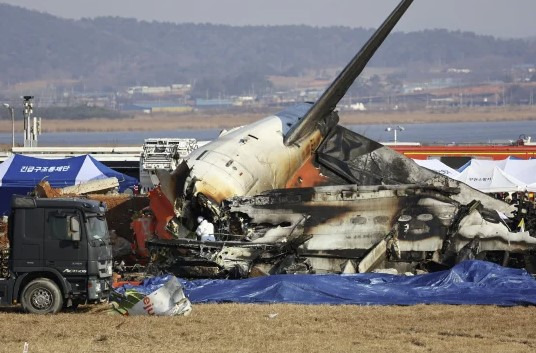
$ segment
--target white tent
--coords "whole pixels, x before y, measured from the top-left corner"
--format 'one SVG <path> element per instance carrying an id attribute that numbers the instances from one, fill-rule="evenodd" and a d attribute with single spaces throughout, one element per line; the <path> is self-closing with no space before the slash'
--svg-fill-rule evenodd
<path id="1" fill-rule="evenodd" d="M 536 160 L 522 160 L 508 159 L 495 161 L 493 160 L 485 160 L 473 159 L 459 170 L 461 173 L 456 179 L 484 192 L 503 192 L 526 191 L 536 191 Z"/>
<path id="2" fill-rule="evenodd" d="M 456 179 L 472 187 L 485 193 L 508 192 L 526 191 L 527 186 L 526 184 L 506 173 L 498 167 L 488 168 L 479 168 L 475 166 L 469 166 L 461 173 L 460 173 Z"/>
<path id="3" fill-rule="evenodd" d="M 528 185 L 536 183 L 536 160 L 534 159 L 529 160 L 513 159 L 509 158 L 504 160 L 498 161 L 498 165 L 503 171 Z"/>
<path id="4" fill-rule="evenodd" d="M 420 166 L 455 179 L 459 174 L 459 172 L 452 168 L 448 166 L 439 160 L 437 159 L 422 160 L 414 159 L 415 162 Z"/>

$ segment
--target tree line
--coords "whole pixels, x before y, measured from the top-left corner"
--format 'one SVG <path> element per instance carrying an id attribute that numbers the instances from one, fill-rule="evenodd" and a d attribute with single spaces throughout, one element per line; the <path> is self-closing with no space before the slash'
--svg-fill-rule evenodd
<path id="1" fill-rule="evenodd" d="M 59 80 L 81 82 L 86 90 L 99 90 L 138 85 L 166 85 L 174 83 L 194 83 L 194 95 L 199 97 L 212 96 L 223 90 L 228 94 L 246 94 L 254 89 L 258 94 L 273 88 L 265 78 L 269 75 L 299 76 L 311 71 L 343 66 L 369 37 L 373 30 L 364 28 L 293 26 L 250 26 L 242 27 L 206 24 L 180 24 L 142 21 L 115 17 L 105 17 L 93 19 L 70 20 L 5 4 L 0 4 L 0 48 L 0 87 L 4 88 L 19 82 L 39 80 Z M 407 33 L 397 32 L 391 35 L 371 62 L 370 66 L 403 68 L 409 72 L 432 66 L 444 67 L 462 65 L 469 68 L 481 69 L 486 66 L 490 72 L 517 64 L 536 63 L 536 41 L 517 39 L 502 39 L 466 32 L 442 30 L 438 29 Z"/>

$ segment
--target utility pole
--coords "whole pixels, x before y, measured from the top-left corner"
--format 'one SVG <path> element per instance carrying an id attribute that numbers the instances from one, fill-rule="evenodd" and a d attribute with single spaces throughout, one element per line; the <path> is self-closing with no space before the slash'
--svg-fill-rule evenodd
<path id="1" fill-rule="evenodd" d="M 388 127 L 384 130 L 388 132 L 393 131 L 394 135 L 394 143 L 396 146 L 397 142 L 397 132 L 399 131 L 401 132 L 405 130 L 405 128 L 401 126 L 398 126 L 394 128 Z"/>
<path id="2" fill-rule="evenodd" d="M 24 108 L 23 112 L 24 120 L 24 147 L 33 147 L 33 136 L 32 132 L 33 132 L 31 115 L 33 114 L 33 101 L 32 103 L 33 96 L 23 96 L 23 104 Z"/>
<path id="3" fill-rule="evenodd" d="M 10 104 L 4 103 L 3 106 L 9 111 L 12 122 L 12 150 L 14 146 L 15 148 L 15 130 L 14 125 L 15 127 L 14 118 L 14 108 L 9 105 Z"/>

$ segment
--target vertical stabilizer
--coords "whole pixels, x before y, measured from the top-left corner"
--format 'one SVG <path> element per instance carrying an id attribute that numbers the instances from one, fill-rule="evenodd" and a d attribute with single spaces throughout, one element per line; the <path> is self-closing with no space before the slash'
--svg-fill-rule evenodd
<path id="1" fill-rule="evenodd" d="M 414 0 L 403 0 L 350 62 L 306 114 L 301 121 L 292 128 L 284 138 L 284 141 L 287 146 L 299 141 L 301 138 L 314 130 L 318 122 L 324 118 L 334 110 L 336 106 L 365 67 L 374 54 L 392 30 L 409 7 Z"/>

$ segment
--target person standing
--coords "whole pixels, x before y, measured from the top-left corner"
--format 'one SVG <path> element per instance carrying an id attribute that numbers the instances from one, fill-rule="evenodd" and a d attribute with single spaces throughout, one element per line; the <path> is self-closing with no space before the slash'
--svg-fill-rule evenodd
<path id="1" fill-rule="evenodd" d="M 201 242 L 210 241 L 215 241 L 214 232 L 214 225 L 210 222 L 205 219 L 201 216 L 200 215 L 197 219 L 197 220 L 199 224 L 196 230 L 196 232 L 198 240 L 203 241 Z"/>

